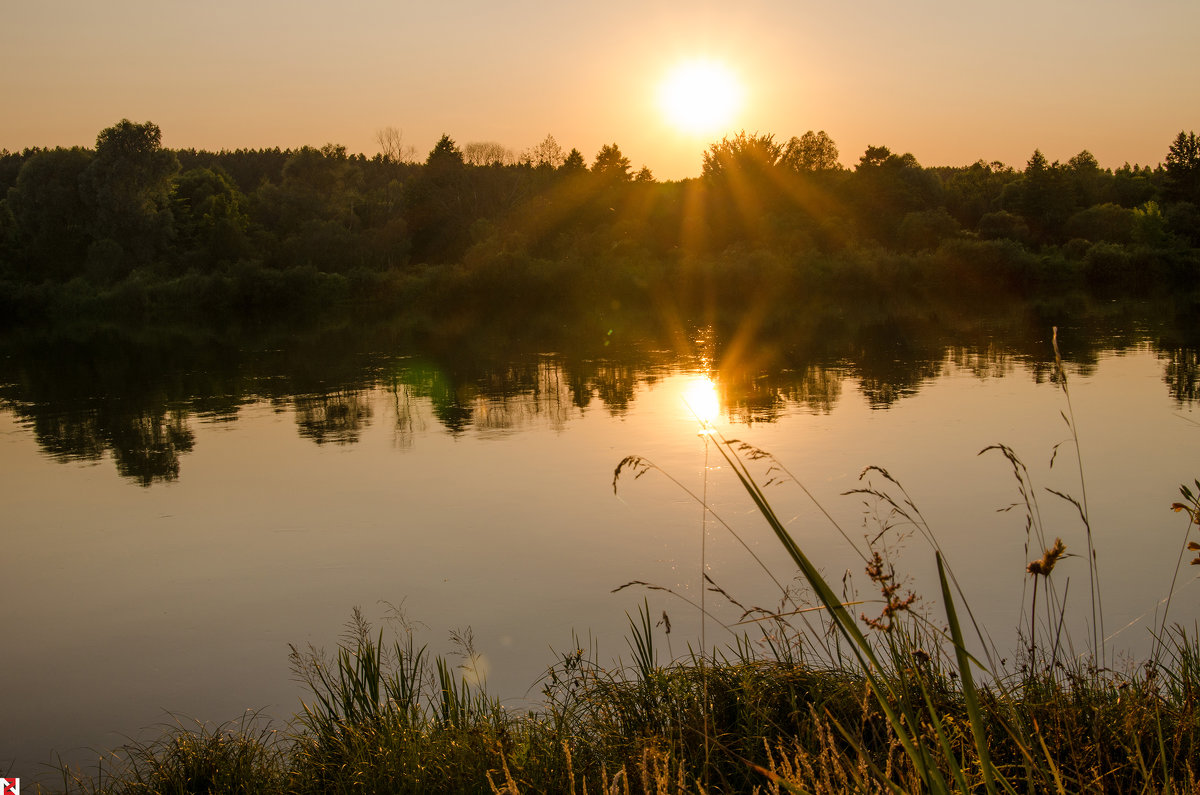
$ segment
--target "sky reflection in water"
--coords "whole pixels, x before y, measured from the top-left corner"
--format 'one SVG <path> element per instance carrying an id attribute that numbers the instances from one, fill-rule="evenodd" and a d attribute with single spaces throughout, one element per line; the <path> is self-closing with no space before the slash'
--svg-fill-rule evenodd
<path id="1" fill-rule="evenodd" d="M 21 775 L 55 749 L 74 762 L 174 713 L 220 721 L 260 707 L 280 719 L 293 713 L 301 694 L 287 672 L 288 643 L 333 647 L 354 605 L 378 622 L 400 606 L 435 653 L 454 653 L 449 631 L 471 626 L 492 690 L 518 706 L 558 649 L 592 633 L 603 659 L 624 655 L 625 615 L 647 597 L 654 616 L 668 610 L 675 629 L 663 648 L 682 655 L 700 634 L 694 609 L 662 592 L 615 588 L 633 580 L 656 583 L 698 601 L 701 509 L 657 472 L 613 486 L 613 469 L 625 455 L 640 454 L 711 504 L 786 584 L 793 573 L 734 480 L 706 455 L 694 413 L 712 417 L 717 430 L 772 452 L 825 505 L 852 539 L 880 531 L 874 507 L 851 495 L 866 464 L 883 465 L 904 484 L 935 529 L 979 617 L 999 645 L 1010 643 L 1021 614 L 1025 540 L 1019 513 L 996 513 L 1018 497 L 1004 460 L 978 451 L 1002 441 L 1024 457 L 1038 485 L 1078 493 L 1078 475 L 1068 448 L 1049 469 L 1051 447 L 1066 438 L 1063 395 L 1036 365 L 1018 357 L 954 350 L 899 390 L 845 363 L 805 369 L 774 380 L 694 369 L 595 362 L 577 371 L 550 356 L 509 370 L 491 385 L 405 360 L 382 365 L 377 382 L 292 395 L 244 394 L 224 413 L 170 403 L 123 412 L 119 400 L 101 397 L 75 413 L 10 400 L 0 416 L 0 469 L 10 589 L 26 596 L 0 604 L 0 624 L 11 639 L 0 697 L 7 715 L 0 746 L 22 763 Z M 1175 564 L 1182 527 L 1170 509 L 1178 484 L 1194 478 L 1195 403 L 1172 398 L 1173 362 L 1142 346 L 1072 370 L 1072 392 L 1095 526 L 1107 622 L 1117 648 L 1144 651 L 1151 617 Z M 798 488 L 783 482 L 767 492 L 806 550 L 835 581 L 844 573 L 869 597 L 861 567 L 842 539 Z M 781 596 L 739 545 L 711 521 L 705 548 L 710 576 L 745 605 L 776 606 Z M 901 527 L 888 540 L 923 607 L 938 616 L 930 551 Z M 1083 545 L 1071 507 L 1041 492 L 1044 523 L 1073 549 Z M 1175 621 L 1197 619 L 1194 577 L 1173 607 Z M 728 624 L 740 619 L 740 610 L 709 593 L 707 607 Z M 1066 560 L 1073 596 L 1086 592 L 1086 570 Z M 710 622 L 706 637 L 719 645 L 734 637 Z"/>

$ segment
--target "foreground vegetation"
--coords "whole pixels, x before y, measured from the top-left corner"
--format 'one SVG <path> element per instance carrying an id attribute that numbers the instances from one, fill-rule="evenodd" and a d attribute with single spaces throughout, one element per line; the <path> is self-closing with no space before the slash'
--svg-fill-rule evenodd
<path id="1" fill-rule="evenodd" d="M 1200 792 L 1200 646 L 1195 629 L 1168 628 L 1166 611 L 1157 619 L 1155 651 L 1139 668 L 1107 668 L 1101 616 L 1092 612 L 1086 652 L 1069 655 L 1063 633 L 1066 601 L 1052 574 L 1070 554 L 1061 538 L 1048 542 L 1029 475 L 1015 453 L 1001 445 L 986 451 L 1004 456 L 1017 480 L 1030 548 L 1028 617 L 1012 667 L 979 634 L 933 534 L 901 486 L 884 470 L 869 467 L 857 492 L 875 501 L 881 533 L 861 551 L 867 575 L 880 594 L 872 607 L 836 594 L 775 514 L 752 470 L 764 464 L 785 479 L 788 471 L 764 452 L 713 434 L 712 442 L 795 564 L 812 598 L 804 603 L 784 587 L 779 610 L 747 609 L 762 637 L 743 636 L 728 648 L 662 664 L 648 604 L 630 619 L 630 664 L 607 667 L 584 647 L 563 653 L 542 679 L 542 704 L 532 711 L 511 713 L 476 684 L 470 636 L 464 640 L 462 665 L 428 657 L 401 616 L 378 632 L 357 611 L 335 656 L 293 648 L 292 669 L 311 691 L 294 723 L 278 731 L 256 724 L 253 715 L 238 725 L 182 727 L 151 743 L 125 747 L 93 775 L 64 770 L 63 788 L 72 792 L 616 792 L 621 793 L 734 792 Z M 888 557 L 886 536 L 902 525 L 927 538 L 937 562 L 940 615 L 920 614 Z M 1200 496 L 1186 486 L 1174 508 L 1188 519 L 1179 563 L 1199 549 Z M 1051 491 L 1077 507 L 1082 526 L 1078 543 L 1097 610 L 1098 580 L 1085 500 Z M 655 471 L 653 463 L 633 455 L 618 464 L 613 482 Z M 708 579 L 709 588 L 734 601 Z"/>
<path id="2" fill-rule="evenodd" d="M 1200 652 L 1193 636 L 1172 635 L 1162 662 L 1124 675 L 1066 661 L 1038 665 L 1023 673 L 968 690 L 937 634 L 897 628 L 879 642 L 884 668 L 868 674 L 848 661 L 842 668 L 819 664 L 780 640 L 774 657 L 763 659 L 744 648 L 729 655 L 662 666 L 655 664 L 651 621 L 644 611 L 633 629 L 634 667 L 608 671 L 580 650 L 565 654 L 546 678 L 544 708 L 515 715 L 463 681 L 446 660 L 428 660 L 406 640 L 386 646 L 364 625 L 328 667 L 310 656 L 302 659 L 314 683 L 313 700 L 295 726 L 277 732 L 249 721 L 217 727 L 182 727 L 152 742 L 123 749 L 94 777 L 68 772 L 63 787 L 69 792 L 648 792 L 930 792 L 1200 792 Z"/>

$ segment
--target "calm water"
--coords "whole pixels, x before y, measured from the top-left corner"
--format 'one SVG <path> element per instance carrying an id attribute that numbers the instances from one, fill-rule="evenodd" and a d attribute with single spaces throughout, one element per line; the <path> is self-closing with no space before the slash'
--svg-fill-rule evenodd
<path id="1" fill-rule="evenodd" d="M 1051 450 L 1068 436 L 1047 328 L 980 332 L 957 346 L 928 328 L 891 327 L 870 339 L 750 356 L 745 345 L 702 329 L 669 346 L 648 341 L 516 354 L 441 352 L 331 334 L 269 340 L 97 337 L 9 341 L 0 378 L 0 485 L 7 598 L 0 602 L 5 661 L 0 686 L 0 769 L 32 779 L 55 754 L 78 764 L 173 716 L 224 722 L 254 708 L 282 721 L 298 709 L 301 691 L 288 674 L 288 644 L 334 647 L 354 605 L 376 622 L 400 606 L 435 653 L 455 653 L 449 633 L 470 628 L 492 691 L 516 707 L 537 696 L 536 679 L 576 632 L 598 646 L 602 659 L 625 655 L 626 614 L 648 599 L 654 615 L 668 611 L 675 629 L 662 643 L 677 656 L 700 636 L 694 609 L 661 591 L 616 587 L 638 579 L 698 598 L 702 532 L 709 574 L 746 604 L 774 605 L 779 597 L 743 550 L 684 493 L 659 473 L 612 484 L 615 465 L 628 454 L 643 455 L 708 501 L 785 582 L 788 563 L 705 442 L 688 407 L 703 405 L 702 385 L 715 383 L 720 431 L 774 453 L 856 539 L 880 531 L 869 504 L 848 492 L 866 465 L 882 465 L 903 483 L 939 537 L 978 615 L 999 646 L 1011 648 L 1022 613 L 1024 517 L 999 511 L 1018 497 L 1007 463 L 985 446 L 1006 443 L 1024 459 L 1038 485 L 1081 495 L 1076 453 L 1064 444 L 1051 470 Z M 1099 557 L 1106 623 L 1112 650 L 1138 658 L 1177 562 L 1185 525 L 1168 507 L 1199 472 L 1195 348 L 1163 342 L 1163 332 L 1123 327 L 1063 329 L 1063 343 Z M 784 483 L 768 491 L 798 539 L 835 581 L 849 568 L 861 585 L 861 565 L 797 487 Z M 931 554 L 919 537 L 887 537 L 899 569 L 936 616 Z M 1071 507 L 1043 491 L 1039 496 L 1046 531 L 1081 551 L 1084 535 Z M 1171 617 L 1191 626 L 1200 616 L 1200 588 L 1185 567 Z M 1074 595 L 1087 593 L 1086 568 L 1078 558 L 1062 565 Z M 711 595 L 710 609 L 730 623 L 740 612 Z M 710 623 L 705 637 L 721 645 L 733 637 Z"/>

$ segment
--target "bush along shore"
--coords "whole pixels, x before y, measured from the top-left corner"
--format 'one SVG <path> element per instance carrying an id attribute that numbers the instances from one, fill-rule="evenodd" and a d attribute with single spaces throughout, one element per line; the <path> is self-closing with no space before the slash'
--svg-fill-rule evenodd
<path id="1" fill-rule="evenodd" d="M 428 655 L 403 619 L 377 630 L 356 610 L 335 655 L 293 647 L 292 670 L 309 688 L 302 710 L 286 728 L 263 726 L 253 717 L 221 726 L 182 726 L 149 743 L 126 746 L 93 771 L 63 770 L 62 789 L 78 793 L 371 792 L 740 793 L 943 792 L 972 793 L 1200 793 L 1200 639 L 1196 630 L 1169 623 L 1170 598 L 1188 564 L 1200 565 L 1200 482 L 1182 487 L 1175 508 L 1186 525 L 1176 572 L 1154 628 L 1154 649 L 1139 667 L 1109 668 L 1099 578 L 1080 466 L 1080 496 L 1050 491 L 1076 508 L 1080 522 L 1066 540 L 1045 531 L 1029 471 L 1012 449 L 998 444 L 982 452 L 1003 457 L 1015 477 L 1029 554 L 1018 647 L 1002 660 L 974 619 L 935 535 L 901 484 L 882 468 L 868 467 L 854 492 L 872 503 L 883 530 L 858 553 L 877 597 L 862 601 L 839 596 L 776 514 L 764 493 L 762 468 L 806 491 L 770 454 L 722 436 L 705 424 L 707 440 L 773 532 L 811 596 L 802 602 L 783 586 L 780 610 L 748 609 L 757 628 L 724 648 L 662 663 L 659 631 L 646 603 L 630 618 L 628 663 L 605 665 L 583 645 L 560 654 L 541 679 L 542 699 L 535 709 L 511 712 L 474 682 L 470 637 L 462 666 Z M 923 613 L 891 562 L 885 535 L 902 525 L 924 539 L 936 563 L 936 615 Z M 1059 584 L 1064 557 L 1076 557 L 1087 568 L 1087 639 L 1065 638 L 1065 584 Z M 614 469 L 613 489 L 644 474 L 665 475 L 648 458 L 629 456 Z M 1063 414 L 1077 448 L 1066 375 L 1059 358 L 1056 373 L 1067 404 Z M 706 587 L 735 602 L 706 576 Z"/>

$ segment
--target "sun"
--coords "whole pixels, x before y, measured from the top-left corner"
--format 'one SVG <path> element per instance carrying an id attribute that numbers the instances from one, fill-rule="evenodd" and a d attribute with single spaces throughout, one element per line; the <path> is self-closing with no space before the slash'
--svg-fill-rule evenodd
<path id="1" fill-rule="evenodd" d="M 728 127 L 742 105 L 743 89 L 733 71 L 725 64 L 715 61 L 698 59 L 680 63 L 671 70 L 660 85 L 659 98 L 662 111 L 669 122 L 682 132 L 697 135 L 719 132 Z"/>

